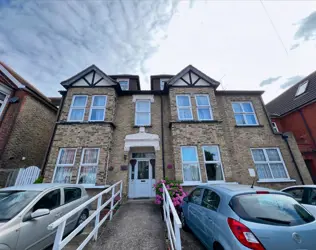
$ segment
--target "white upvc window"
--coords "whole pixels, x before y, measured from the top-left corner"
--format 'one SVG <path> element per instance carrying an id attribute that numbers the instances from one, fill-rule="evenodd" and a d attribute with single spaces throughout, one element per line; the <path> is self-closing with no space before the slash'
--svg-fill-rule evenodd
<path id="1" fill-rule="evenodd" d="M 213 120 L 212 110 L 211 107 L 209 97 L 209 95 L 195 95 L 196 104 L 197 108 L 197 112 L 198 120 Z"/>
<path id="2" fill-rule="evenodd" d="M 84 148 L 82 152 L 81 158 L 81 162 L 78 176 L 77 183 L 87 185 L 93 185 L 93 187 L 96 183 L 96 180 L 98 167 L 100 150 L 99 148 Z"/>
<path id="3" fill-rule="evenodd" d="M 161 80 L 160 78 L 160 90 L 164 90 L 164 86 L 167 81 L 168 81 L 170 80 L 166 78 L 162 78 Z"/>
<path id="4" fill-rule="evenodd" d="M 276 123 L 274 122 L 272 122 L 272 126 L 274 131 L 277 132 L 279 132 L 279 130 Z"/>
<path id="5" fill-rule="evenodd" d="M 72 173 L 75 161 L 76 153 L 76 148 L 60 148 L 55 169 L 53 180 L 52 182 L 57 183 L 71 183 Z"/>
<path id="6" fill-rule="evenodd" d="M 289 176 L 285 165 L 280 151 L 279 148 L 252 148 L 251 151 L 253 159 L 257 172 L 258 177 L 260 181 L 272 181 L 276 182 L 284 180 L 289 180 Z"/>
<path id="7" fill-rule="evenodd" d="M 220 153 L 219 148 L 216 144 L 212 146 L 202 146 L 204 161 L 207 177 L 209 182 L 222 182 L 225 180 L 224 177 L 223 167 L 222 166 Z"/>
<path id="8" fill-rule="evenodd" d="M 107 96 L 103 95 L 96 95 L 92 97 L 92 101 L 90 109 L 89 121 L 104 121 L 105 119 L 106 108 L 107 100 Z"/>
<path id="9" fill-rule="evenodd" d="M 89 98 L 85 95 L 74 95 L 72 101 L 68 117 L 68 121 L 83 121 L 84 119 L 85 110 L 87 103 L 87 99 Z"/>
<path id="10" fill-rule="evenodd" d="M 258 125 L 258 121 L 252 104 L 251 102 L 233 102 L 232 105 L 236 122 L 237 125 L 240 126 L 253 126 Z"/>
<path id="11" fill-rule="evenodd" d="M 117 79 L 117 82 L 119 82 L 121 89 L 125 91 L 129 90 L 129 79 Z"/>
<path id="12" fill-rule="evenodd" d="M 295 96 L 298 96 L 302 94 L 306 91 L 308 84 L 308 80 L 300 84 L 299 85 L 296 92 Z"/>
<path id="13" fill-rule="evenodd" d="M 135 107 L 135 125 L 138 126 L 147 126 L 151 125 L 151 101 L 149 100 L 136 100 Z"/>
<path id="14" fill-rule="evenodd" d="M 178 119 L 181 120 L 193 120 L 192 109 L 190 97 L 190 95 L 177 95 L 176 98 L 177 109 L 178 115 Z"/>
<path id="15" fill-rule="evenodd" d="M 2 92 L 0 92 L 0 117 L 8 100 L 9 97 L 10 96 Z"/>
<path id="16" fill-rule="evenodd" d="M 199 165 L 197 151 L 197 147 L 195 146 L 182 146 L 181 149 L 182 168 L 183 172 L 183 183 L 186 184 L 193 184 L 193 185 L 201 182 L 200 168 Z"/>

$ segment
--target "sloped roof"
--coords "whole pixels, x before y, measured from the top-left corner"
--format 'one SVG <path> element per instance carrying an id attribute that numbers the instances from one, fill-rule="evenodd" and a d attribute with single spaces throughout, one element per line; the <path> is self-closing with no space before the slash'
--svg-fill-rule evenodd
<path id="1" fill-rule="evenodd" d="M 286 114 L 298 108 L 316 100 L 316 71 L 315 71 L 291 87 L 283 93 L 267 104 L 266 105 L 269 114 L 273 116 L 281 116 Z M 298 96 L 295 96 L 298 88 L 301 83 L 306 82 L 304 81 L 308 81 L 307 87 L 304 93 Z"/>
<path id="2" fill-rule="evenodd" d="M 18 82 L 14 82 L 10 80 L 5 82 L 15 89 L 20 88 L 21 88 L 21 85 L 23 85 L 28 89 L 32 92 L 30 93 L 37 95 L 43 101 L 50 105 L 53 105 L 50 99 L 47 97 L 39 90 L 33 85 L 27 81 L 23 78 L 11 68 L 7 65 L 4 62 L 0 61 L 0 65 L 6 70 L 10 73 L 9 74 L 13 76 Z M 6 75 L 5 72 L 4 74 Z"/>
<path id="3" fill-rule="evenodd" d="M 95 71 L 99 74 L 105 79 L 107 79 L 112 82 L 117 84 L 117 82 L 115 81 L 107 75 L 101 70 L 96 66 L 94 65 L 92 65 L 90 66 L 72 77 L 66 80 L 61 82 L 61 85 L 66 88 L 70 87 L 70 86 L 78 80 L 90 73 L 90 72 Z"/>
<path id="4" fill-rule="evenodd" d="M 172 85 L 182 77 L 190 71 L 201 77 L 202 79 L 211 84 L 215 86 L 216 87 L 218 87 L 220 83 L 217 81 L 211 78 L 193 66 L 191 65 L 189 65 L 182 70 L 176 75 L 172 78 L 170 80 L 168 83 L 168 85 Z"/>

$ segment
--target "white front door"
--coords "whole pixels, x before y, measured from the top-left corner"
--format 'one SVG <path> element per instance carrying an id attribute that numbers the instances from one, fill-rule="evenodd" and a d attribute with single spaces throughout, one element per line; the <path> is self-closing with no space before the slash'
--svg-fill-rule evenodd
<path id="1" fill-rule="evenodd" d="M 130 165 L 129 184 L 129 197 L 131 198 L 152 197 L 152 192 L 153 186 L 152 188 L 153 183 L 152 178 L 152 167 L 149 160 L 143 159 L 138 159 L 134 167 Z"/>

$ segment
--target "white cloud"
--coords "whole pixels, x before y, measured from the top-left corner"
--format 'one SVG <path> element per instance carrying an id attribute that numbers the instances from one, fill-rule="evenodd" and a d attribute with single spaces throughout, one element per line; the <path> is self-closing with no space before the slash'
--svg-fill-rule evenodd
<path id="1" fill-rule="evenodd" d="M 294 76 L 287 78 L 285 82 L 280 85 L 281 88 L 284 89 L 285 89 L 297 83 L 304 78 L 304 76 L 298 75 L 296 76 Z"/>
<path id="2" fill-rule="evenodd" d="M 262 87 L 266 85 L 269 85 L 277 81 L 282 77 L 280 76 L 276 76 L 278 77 L 270 77 L 264 80 L 260 83 L 260 87 Z"/>

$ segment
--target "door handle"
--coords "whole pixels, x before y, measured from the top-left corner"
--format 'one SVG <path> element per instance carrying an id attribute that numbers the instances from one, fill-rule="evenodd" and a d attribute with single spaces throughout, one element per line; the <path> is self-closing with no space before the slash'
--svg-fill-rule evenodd
<path id="1" fill-rule="evenodd" d="M 146 182 L 146 180 L 141 180 L 141 182 Z"/>

